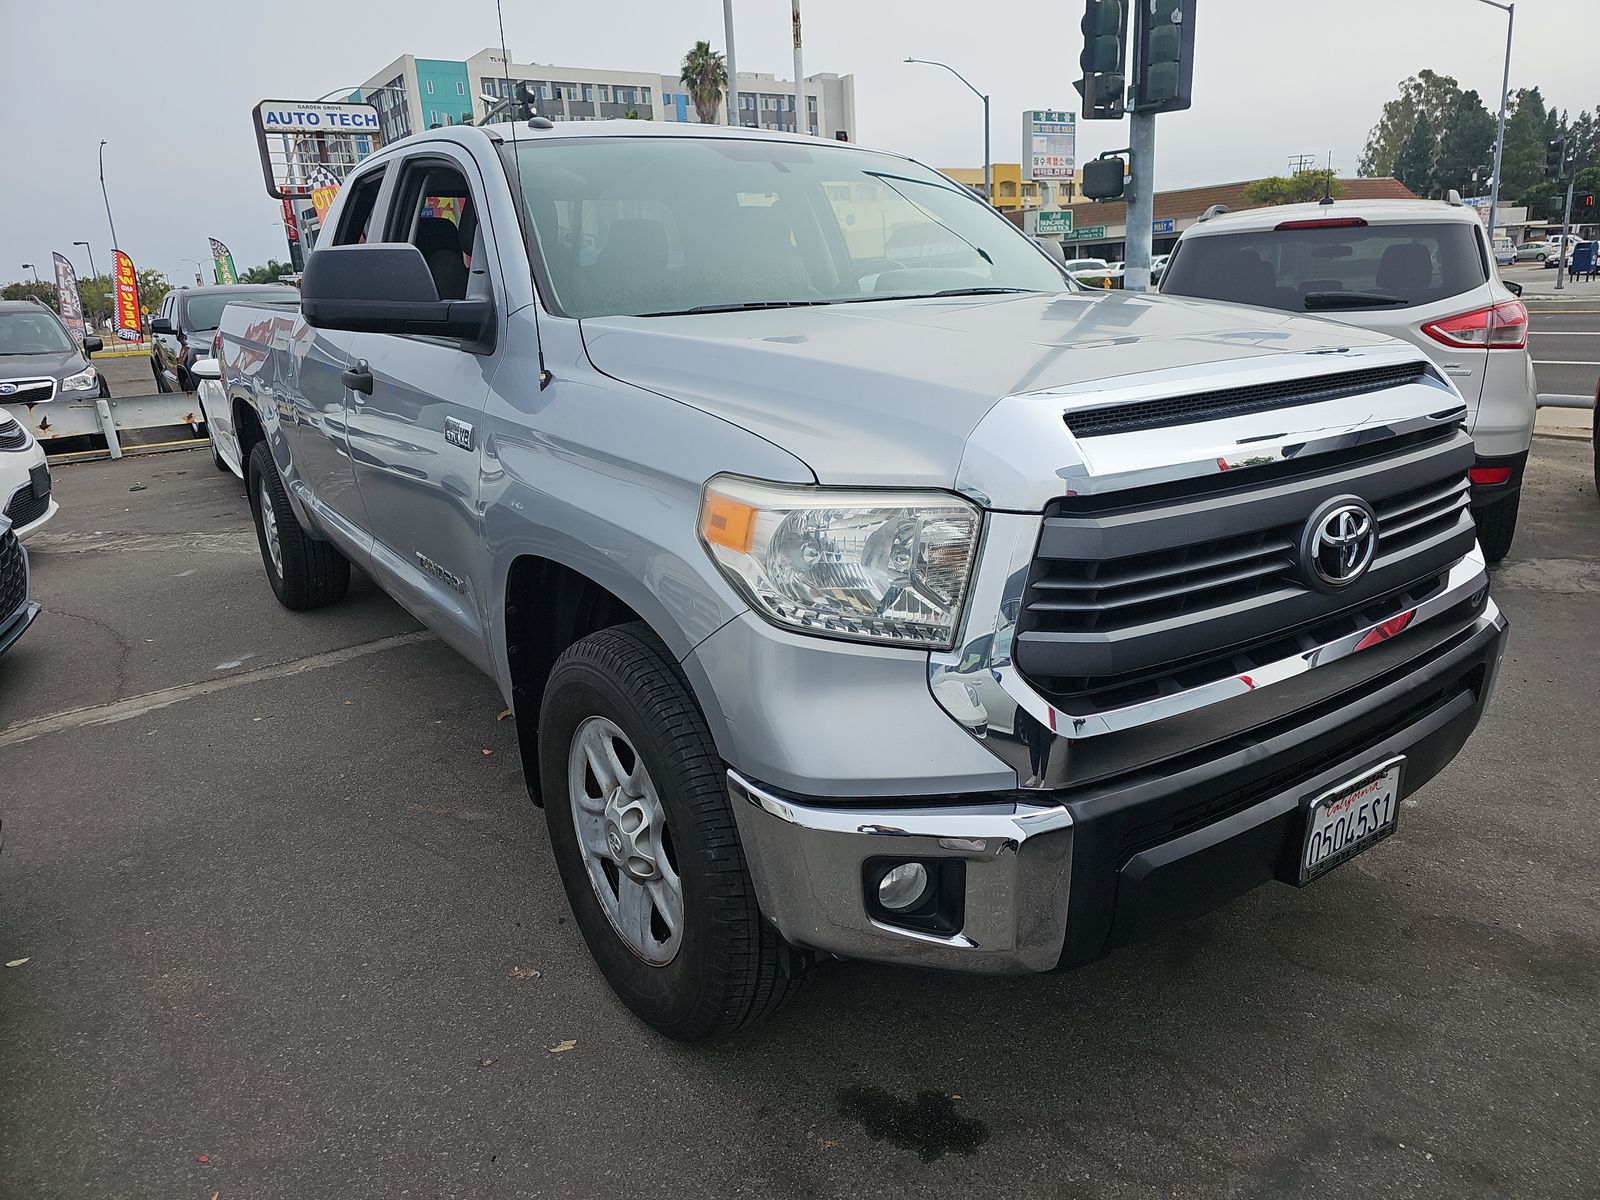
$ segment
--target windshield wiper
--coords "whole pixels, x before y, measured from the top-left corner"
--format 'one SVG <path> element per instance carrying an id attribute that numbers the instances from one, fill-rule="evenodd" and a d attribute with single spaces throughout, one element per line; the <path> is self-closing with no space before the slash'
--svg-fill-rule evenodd
<path id="1" fill-rule="evenodd" d="M 1384 293 L 1359 291 L 1323 291 L 1307 293 L 1303 298 L 1304 307 L 1307 311 L 1327 309 L 1350 308 L 1407 304 L 1407 299 Z"/>
<path id="2" fill-rule="evenodd" d="M 931 293 L 888 293 L 845 299 L 839 303 L 869 303 L 886 301 L 976 295 L 1019 294 L 1036 292 L 1036 289 L 1009 287 L 972 287 L 941 290 Z"/>
<path id="3" fill-rule="evenodd" d="M 651 317 L 716 313 L 755 310 L 778 309 L 829 304 L 835 302 L 827 300 L 805 299 L 795 300 L 732 303 L 701 305 L 683 309 L 635 314 L 642 317 Z"/>

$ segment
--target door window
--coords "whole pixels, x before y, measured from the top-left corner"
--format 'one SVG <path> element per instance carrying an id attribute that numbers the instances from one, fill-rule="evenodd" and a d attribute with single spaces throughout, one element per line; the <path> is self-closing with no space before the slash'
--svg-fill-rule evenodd
<path id="1" fill-rule="evenodd" d="M 458 299 L 487 294 L 487 277 L 481 268 L 474 272 L 472 263 L 485 261 L 476 203 L 459 167 L 436 160 L 423 160 L 408 166 L 399 186 L 398 199 L 389 228 L 389 239 L 411 243 L 421 251 L 433 277 L 439 299 Z"/>
<path id="2" fill-rule="evenodd" d="M 349 186 L 353 189 L 342 215 L 333 245 L 361 244 L 369 240 L 369 232 L 374 228 L 373 219 L 382 184 L 384 172 L 380 169 L 366 173 Z"/>

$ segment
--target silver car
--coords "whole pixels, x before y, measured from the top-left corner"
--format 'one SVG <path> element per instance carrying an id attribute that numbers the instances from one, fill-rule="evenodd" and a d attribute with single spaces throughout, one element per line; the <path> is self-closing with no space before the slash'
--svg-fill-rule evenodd
<path id="1" fill-rule="evenodd" d="M 1162 277 L 1162 294 L 1209 298 L 1315 315 L 1407 340 L 1426 352 L 1466 398 L 1477 457 L 1472 469 L 1472 505 L 1484 553 L 1494 563 L 1510 552 L 1537 405 L 1533 364 L 1527 346 L 1529 316 L 1518 285 L 1501 281 L 1482 224 L 1473 210 L 1459 204 L 1418 200 L 1309 203 L 1212 215 L 1184 232 Z"/>

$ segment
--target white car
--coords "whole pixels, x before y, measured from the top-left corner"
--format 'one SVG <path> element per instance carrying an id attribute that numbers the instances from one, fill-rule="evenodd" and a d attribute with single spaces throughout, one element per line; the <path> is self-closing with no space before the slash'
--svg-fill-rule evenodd
<path id="1" fill-rule="evenodd" d="M 51 478 L 44 451 L 28 429 L 4 409 L 0 409 L 0 511 L 8 518 L 19 539 L 26 540 L 56 514 L 59 507 L 52 494 Z"/>
<path id="2" fill-rule="evenodd" d="M 1476 444 L 1471 503 L 1482 549 L 1491 563 L 1504 557 L 1511 547 L 1536 410 L 1536 391 L 1532 361 L 1527 349 L 1528 311 L 1518 299 L 1521 287 L 1501 281 L 1485 231 L 1472 208 L 1441 201 L 1390 200 L 1317 203 L 1208 214 L 1182 235 L 1162 277 L 1161 293 L 1226 300 L 1326 318 L 1405 339 L 1428 352 L 1439 372 L 1459 389 L 1468 407 L 1468 427 Z"/>
<path id="3" fill-rule="evenodd" d="M 1583 239 L 1575 235 L 1554 235 L 1549 241 L 1543 260 L 1543 265 L 1547 268 L 1557 268 L 1564 256 L 1570 266 L 1572 252 Z"/>

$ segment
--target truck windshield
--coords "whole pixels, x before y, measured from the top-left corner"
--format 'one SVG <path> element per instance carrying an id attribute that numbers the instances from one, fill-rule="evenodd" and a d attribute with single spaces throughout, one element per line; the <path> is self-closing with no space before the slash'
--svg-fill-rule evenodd
<path id="1" fill-rule="evenodd" d="M 1423 305 L 1471 291 L 1488 279 L 1474 228 L 1463 222 L 1333 225 L 1185 237 L 1164 271 L 1161 293 L 1229 301 L 1296 312 L 1396 308 Z"/>
<path id="2" fill-rule="evenodd" d="M 528 140 L 505 146 L 508 170 L 519 173 L 532 237 L 560 310 L 570 316 L 656 315 L 994 292 L 1061 292 L 1072 288 L 1058 267 L 1011 224 L 958 184 L 905 160 L 821 142 L 814 146 L 752 139 L 650 137 Z"/>

